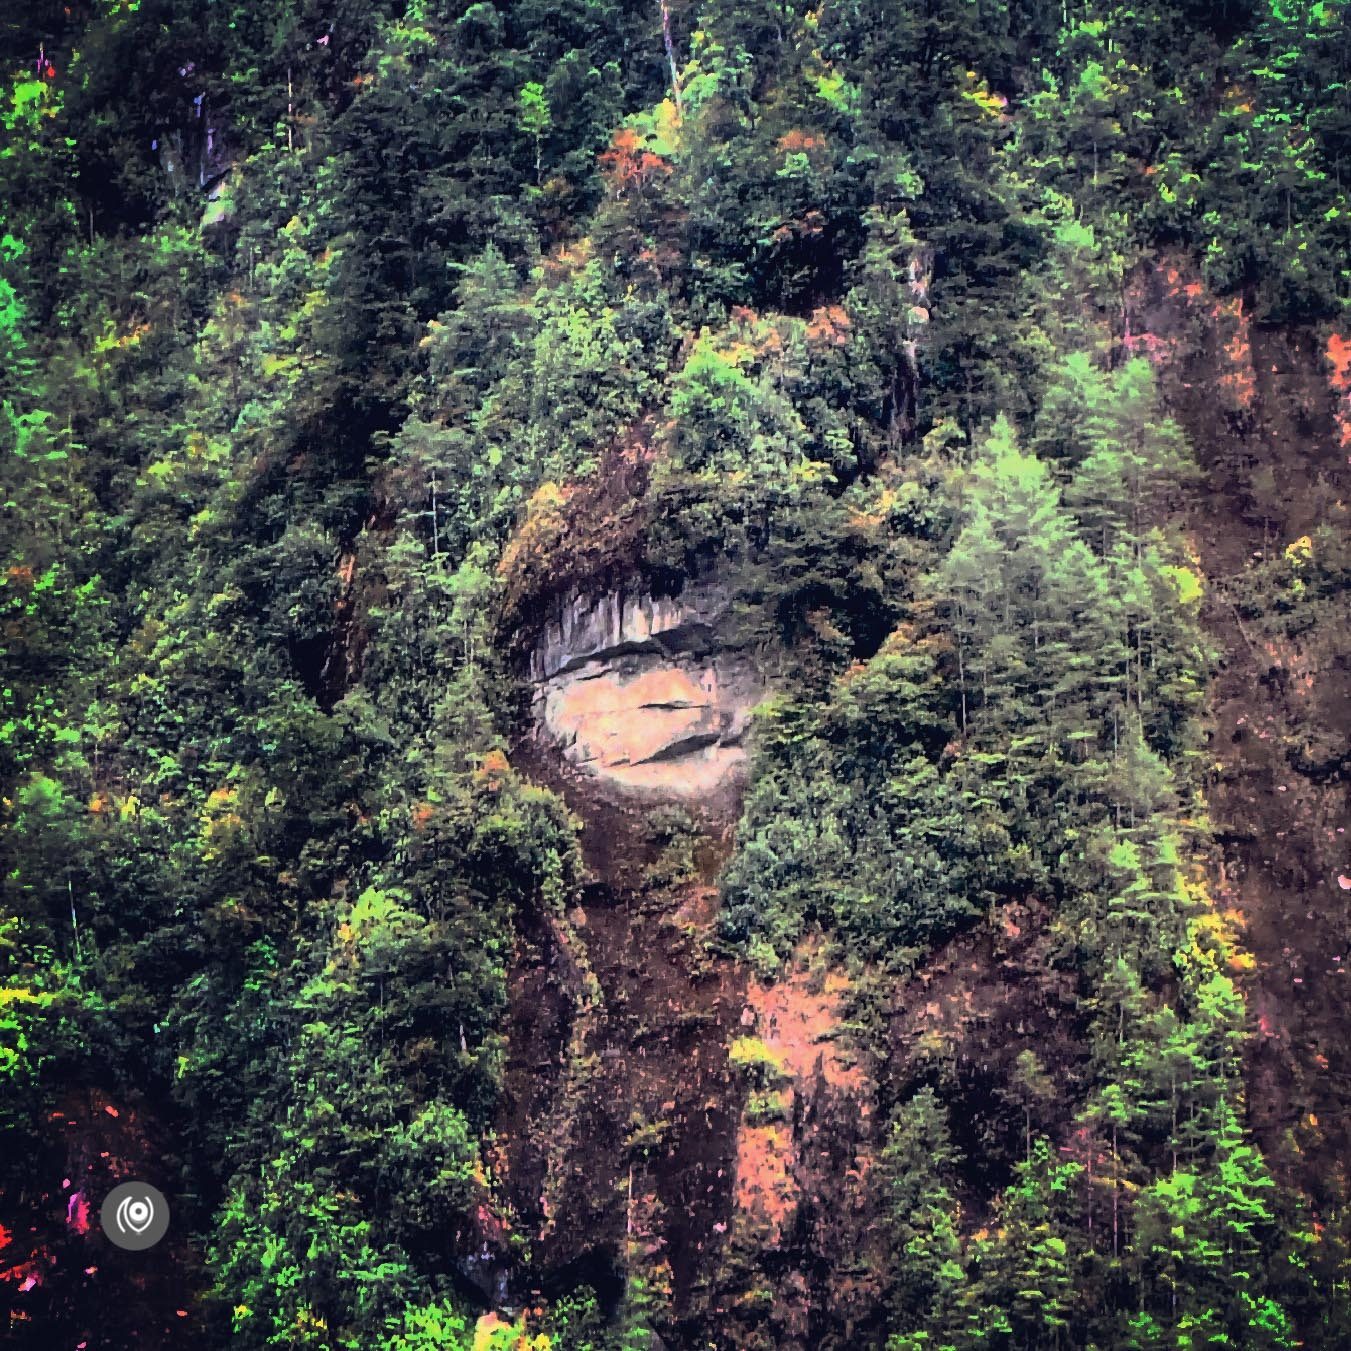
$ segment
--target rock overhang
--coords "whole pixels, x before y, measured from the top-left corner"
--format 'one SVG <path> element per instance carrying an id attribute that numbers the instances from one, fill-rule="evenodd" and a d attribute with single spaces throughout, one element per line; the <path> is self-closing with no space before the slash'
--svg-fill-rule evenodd
<path id="1" fill-rule="evenodd" d="M 536 736 L 557 748 L 564 760 L 605 788 L 655 799 L 683 801 L 706 800 L 738 782 L 744 774 L 751 711 L 769 691 L 750 654 L 729 637 L 730 595 L 724 588 L 690 587 L 678 598 L 610 592 L 597 596 L 574 595 L 561 605 L 555 619 L 546 626 L 532 653 L 529 667 Z"/>

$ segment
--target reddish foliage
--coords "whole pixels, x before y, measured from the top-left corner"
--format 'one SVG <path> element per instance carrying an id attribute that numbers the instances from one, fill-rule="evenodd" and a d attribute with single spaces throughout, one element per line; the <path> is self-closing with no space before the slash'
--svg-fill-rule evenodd
<path id="1" fill-rule="evenodd" d="M 76 1233 L 82 1235 L 86 1234 L 90 1231 L 89 1204 L 82 1191 L 77 1191 L 71 1195 L 68 1201 L 67 1212 L 67 1226 Z"/>
<path id="2" fill-rule="evenodd" d="M 27 1259 L 0 1270 L 0 1281 L 17 1285 L 20 1292 L 25 1293 L 42 1283 L 44 1266 L 51 1265 L 55 1259 L 40 1247 L 31 1250 Z"/>
<path id="3" fill-rule="evenodd" d="M 1328 361 L 1332 368 L 1331 381 L 1334 389 L 1340 392 L 1351 391 L 1351 340 L 1343 337 L 1336 332 L 1329 336 L 1326 352 Z"/>
<path id="4" fill-rule="evenodd" d="M 824 149 L 827 145 L 825 138 L 807 133 L 799 129 L 795 129 L 780 137 L 776 147 L 783 152 L 808 152 Z"/>
<path id="5" fill-rule="evenodd" d="M 1329 336 L 1326 352 L 1327 359 L 1332 369 L 1330 379 L 1331 386 L 1340 396 L 1335 416 L 1340 433 L 1340 444 L 1344 447 L 1351 447 L 1351 341 L 1336 332 Z"/>
<path id="6" fill-rule="evenodd" d="M 817 308 L 810 316 L 806 332 L 809 340 L 824 343 L 832 346 L 841 347 L 847 344 L 851 322 L 847 312 L 841 305 L 830 305 Z"/>
<path id="7" fill-rule="evenodd" d="M 1236 296 L 1215 306 L 1213 312 L 1229 368 L 1220 375 L 1219 382 L 1222 388 L 1232 396 L 1240 408 L 1251 407 L 1256 394 L 1256 383 L 1253 369 L 1248 316 L 1244 313 L 1243 298 Z"/>
<path id="8" fill-rule="evenodd" d="M 613 137 L 610 148 L 600 155 L 599 164 L 603 176 L 616 195 L 622 195 L 629 186 L 644 186 L 651 181 L 671 175 L 672 167 L 664 158 L 645 149 L 637 133 L 632 128 L 621 128 Z"/>
<path id="9" fill-rule="evenodd" d="M 1147 332 L 1129 335 L 1122 344 L 1132 356 L 1143 356 L 1156 366 L 1164 364 L 1172 354 L 1174 345 L 1152 333 Z"/>
<path id="10" fill-rule="evenodd" d="M 813 209 L 806 212 L 802 218 L 790 220 L 776 229 L 772 237 L 773 243 L 780 244 L 795 237 L 817 237 L 823 233 L 825 225 L 825 216 L 821 211 Z"/>
<path id="11" fill-rule="evenodd" d="M 487 753 L 475 772 L 476 779 L 481 782 L 489 793 L 498 793 L 510 772 L 510 766 L 506 756 L 501 750 L 492 750 Z"/>

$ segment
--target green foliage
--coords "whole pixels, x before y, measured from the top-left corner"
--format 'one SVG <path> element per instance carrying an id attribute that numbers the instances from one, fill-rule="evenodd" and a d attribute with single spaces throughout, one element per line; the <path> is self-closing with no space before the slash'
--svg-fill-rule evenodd
<path id="1" fill-rule="evenodd" d="M 1175 526 L 1197 472 L 1149 363 L 1128 359 L 1129 279 L 1138 260 L 1177 249 L 1258 320 L 1335 319 L 1347 305 L 1348 17 L 1344 0 L 1282 5 L 750 3 L 260 4 L 109 0 L 6 21 L 0 225 L 0 1202 L 31 1195 L 32 1173 L 66 1162 L 50 1116 L 64 1091 L 115 1086 L 165 1128 L 214 1317 L 208 1345 L 421 1348 L 474 1344 L 462 1284 L 480 1258 L 527 1289 L 543 1270 L 509 1244 L 500 1154 L 511 969 L 529 935 L 565 916 L 583 877 L 572 817 L 516 773 L 519 644 L 558 591 L 717 580 L 733 597 L 729 637 L 775 678 L 756 723 L 751 782 L 722 881 L 722 937 L 768 978 L 819 932 L 853 973 L 910 974 L 938 944 L 1032 897 L 1051 912 L 1045 961 L 1079 992 L 1085 1062 L 1063 1087 L 1039 1049 L 1010 1052 L 980 1128 L 992 1158 L 957 1157 L 955 1083 L 885 1085 L 886 1135 L 875 1180 L 888 1254 L 871 1323 L 900 1347 L 1290 1345 L 1346 1327 L 1344 1262 L 1278 1185 L 1242 1127 L 1244 1004 L 1231 937 L 1195 885 L 1205 851 L 1202 611 L 1209 593 Z M 1238 619 L 1272 642 L 1340 624 L 1346 545 L 1329 526 L 1281 546 L 1231 589 Z M 667 1296 L 635 1260 L 616 1314 L 583 1285 L 498 1334 L 599 1351 L 710 1334 L 671 1324 Z M 650 891 L 680 892 L 704 865 L 695 816 L 649 812 Z M 729 1045 L 751 1123 L 789 1126 L 784 1065 L 753 1037 Z M 973 1236 L 957 1198 L 971 1175 L 997 1179 L 992 1222 Z M 1302 746 L 1300 764 L 1332 779 L 1346 752 L 1330 733 Z M 814 1305 L 800 1339 L 844 1337 Z"/>
<path id="2" fill-rule="evenodd" d="M 824 713 L 811 707 L 768 707 L 757 729 L 757 775 L 738 832 L 738 850 L 724 877 L 724 933 L 737 940 L 758 939 L 757 951 L 783 960 L 808 929 L 818 925 L 840 933 L 854 951 L 900 961 L 972 915 L 994 885 L 1001 848 L 1008 840 L 994 821 L 975 821 L 963 810 L 963 788 L 941 763 L 941 730 L 948 695 L 934 678 L 932 651 L 904 652 L 898 642 L 842 686 L 836 707 Z M 877 716 L 899 733 L 894 740 L 880 737 Z"/>
<path id="3" fill-rule="evenodd" d="M 475 1344 L 467 1319 L 449 1300 L 418 1307 L 407 1307 L 401 1313 L 391 1330 L 391 1334 L 382 1345 L 386 1351 L 466 1351 Z"/>
<path id="4" fill-rule="evenodd" d="M 949 1184 L 958 1160 L 950 1138 L 946 1112 L 932 1089 L 925 1087 L 893 1114 L 881 1160 L 885 1214 L 892 1256 L 890 1277 L 892 1325 L 906 1330 L 893 1334 L 889 1347 L 923 1346 L 922 1338 L 936 1338 L 939 1344 L 956 1334 L 959 1304 L 966 1280 L 960 1241 L 960 1209 Z"/>
<path id="5" fill-rule="evenodd" d="M 548 1314 L 547 1329 L 552 1349 L 559 1351 L 606 1351 L 612 1342 L 603 1313 L 593 1290 L 583 1286 L 553 1304 Z"/>

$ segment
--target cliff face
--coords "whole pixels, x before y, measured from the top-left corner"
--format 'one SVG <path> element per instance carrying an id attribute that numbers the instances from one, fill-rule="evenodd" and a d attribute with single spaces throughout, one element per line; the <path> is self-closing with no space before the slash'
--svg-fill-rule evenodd
<path id="1" fill-rule="evenodd" d="M 594 881 L 566 939 L 595 972 L 597 1000 L 582 1024 L 561 1016 L 544 1037 L 533 997 L 548 981 L 521 979 L 514 1003 L 514 1101 L 550 1104 L 549 1113 L 507 1132 L 519 1210 L 537 1223 L 546 1272 L 586 1267 L 615 1281 L 638 1275 L 666 1307 L 654 1320 L 682 1345 L 804 1347 L 878 1336 L 886 1255 L 878 1215 L 879 1109 L 941 1073 L 964 1112 L 961 1128 L 972 1164 L 963 1203 L 978 1218 L 1006 1177 L 980 1163 L 982 1146 L 1025 1128 L 1003 1108 L 1018 1051 L 1030 1050 L 1075 1079 L 1087 1036 L 1076 993 L 1052 959 L 1053 917 L 1036 902 L 1008 911 L 999 930 L 961 935 L 884 991 L 891 1062 L 872 1059 L 848 1032 L 854 981 L 822 951 L 802 949 L 777 985 L 761 986 L 743 963 L 716 952 L 717 878 L 744 775 L 749 712 L 768 692 L 763 677 L 729 630 L 730 596 L 708 583 L 673 600 L 640 593 L 573 594 L 543 631 L 529 659 L 535 754 L 572 766 L 570 800 L 581 816 Z M 1173 409 L 1199 448 L 1204 476 L 1187 519 L 1207 590 L 1205 618 L 1219 661 L 1209 693 L 1212 767 L 1204 790 L 1217 830 L 1215 893 L 1244 920 L 1255 966 L 1244 978 L 1251 1021 L 1248 1112 L 1270 1159 L 1327 1214 L 1344 1196 L 1345 1101 L 1335 1050 L 1348 1027 L 1344 834 L 1347 661 L 1338 632 L 1312 622 L 1296 633 L 1263 630 L 1242 608 L 1251 573 L 1321 527 L 1344 528 L 1346 464 L 1337 341 L 1249 324 L 1241 304 L 1215 302 L 1163 264 L 1131 294 L 1132 344 L 1156 363 Z M 701 806 L 720 793 L 724 807 L 694 880 L 662 889 L 642 880 L 643 813 L 654 801 Z M 1046 1103 L 1038 1125 L 1064 1135 L 1069 1104 Z M 572 1026 L 573 1068 L 562 1076 L 541 1067 L 562 1059 Z M 542 972 L 551 964 L 547 941 L 533 957 Z"/>
<path id="2" fill-rule="evenodd" d="M 675 600 L 642 593 L 573 594 L 546 625 L 529 658 L 532 771 L 552 780 L 560 761 L 572 770 L 559 785 L 583 823 L 582 845 L 592 879 L 583 902 L 555 932 L 538 932 L 518 952 L 514 970 L 503 1170 L 514 1210 L 534 1239 L 540 1279 L 581 1271 L 601 1291 L 636 1277 L 653 1301 L 653 1321 L 678 1344 L 812 1346 L 828 1330 L 868 1324 L 876 1315 L 878 1262 L 865 1185 L 876 1147 L 876 1079 L 845 1029 L 849 981 L 817 947 L 804 946 L 779 984 L 762 986 L 743 962 L 719 953 L 717 877 L 729 849 L 746 769 L 750 714 L 771 689 L 733 629 L 731 590 L 713 583 L 689 587 Z M 654 805 L 683 808 L 699 834 L 690 865 L 674 881 L 651 834 Z M 588 993 L 568 1001 L 558 972 L 581 965 L 593 982 Z M 779 1276 L 766 1283 L 762 1266 L 768 1253 Z"/>
<path id="3" fill-rule="evenodd" d="M 1343 626 L 1335 613 L 1297 607 L 1284 616 L 1253 616 L 1244 600 L 1245 570 L 1263 570 L 1328 546 L 1320 527 L 1346 538 L 1347 454 L 1339 434 L 1321 346 L 1310 333 L 1256 329 L 1251 346 L 1255 389 L 1251 416 L 1212 442 L 1210 472 L 1224 489 L 1208 500 L 1197 530 L 1200 557 L 1215 583 L 1207 619 L 1223 654 L 1210 702 L 1215 780 L 1207 794 L 1223 855 L 1222 888 L 1243 917 L 1256 966 L 1250 977 L 1250 1108 L 1254 1127 L 1277 1168 L 1302 1187 L 1322 1214 L 1346 1202 L 1351 1094 L 1339 1064 L 1351 1017 L 1351 933 L 1343 875 L 1351 872 L 1347 826 L 1351 677 Z"/>
<path id="4" fill-rule="evenodd" d="M 609 789 L 669 800 L 704 799 L 732 785 L 744 769 L 750 710 L 765 696 L 766 687 L 749 656 L 729 646 L 725 634 L 730 599 L 723 590 L 709 587 L 690 590 L 678 599 L 608 593 L 594 599 L 575 594 L 545 630 L 529 659 L 536 734 L 557 747 L 570 764 Z"/>

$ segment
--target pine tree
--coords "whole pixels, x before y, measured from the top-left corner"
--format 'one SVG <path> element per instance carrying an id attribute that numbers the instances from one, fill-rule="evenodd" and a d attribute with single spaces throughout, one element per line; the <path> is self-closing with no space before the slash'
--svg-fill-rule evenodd
<path id="1" fill-rule="evenodd" d="M 919 1337 L 943 1342 L 956 1328 L 958 1305 L 965 1282 L 958 1231 L 959 1207 L 946 1182 L 958 1160 L 950 1138 L 946 1110 L 931 1088 L 925 1087 L 893 1113 L 881 1159 L 885 1214 L 891 1250 L 890 1297 L 893 1342 L 899 1346 L 920 1345 Z"/>

